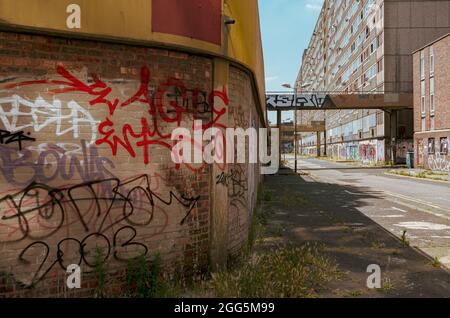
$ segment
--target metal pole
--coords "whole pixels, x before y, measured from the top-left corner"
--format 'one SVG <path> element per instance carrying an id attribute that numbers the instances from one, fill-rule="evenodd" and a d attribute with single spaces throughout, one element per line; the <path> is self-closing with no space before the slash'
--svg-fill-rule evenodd
<path id="1" fill-rule="evenodd" d="M 280 141 L 278 147 L 279 145 L 279 167 L 281 167 L 282 158 L 281 153 L 281 141 L 282 137 L 281 126 L 281 122 L 282 118 L 281 114 L 281 110 L 277 110 L 277 128 L 279 129 Z"/>
<path id="2" fill-rule="evenodd" d="M 294 168 L 295 174 L 297 174 L 297 132 L 297 98 L 296 100 L 297 95 L 297 91 L 295 85 L 294 88 L 294 100 L 295 104 L 294 117 L 294 161 L 295 159 Z"/>
<path id="3" fill-rule="evenodd" d="M 325 127 L 324 136 L 324 156 L 327 157 L 327 137 L 326 120 L 326 110 L 324 110 L 324 129 Z"/>

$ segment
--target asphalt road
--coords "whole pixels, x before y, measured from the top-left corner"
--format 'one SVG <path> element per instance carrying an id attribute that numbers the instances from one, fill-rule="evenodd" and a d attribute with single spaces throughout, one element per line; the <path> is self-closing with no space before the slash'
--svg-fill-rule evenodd
<path id="1" fill-rule="evenodd" d="M 418 248 L 433 258 L 437 258 L 444 265 L 450 268 L 450 184 L 433 181 L 423 180 L 386 175 L 387 169 L 377 168 L 364 168 L 345 163 L 338 163 L 315 159 L 298 159 L 298 168 L 301 174 L 306 174 L 316 182 L 321 183 L 350 186 L 359 191 L 351 191 L 343 189 L 342 197 L 346 200 L 359 202 L 356 209 L 395 235 L 400 238 L 406 233 L 406 238 L 412 246 Z M 290 167 L 294 166 L 293 156 L 286 156 Z M 313 181 L 309 186 L 314 187 Z M 326 199 L 326 192 L 323 197 Z"/>

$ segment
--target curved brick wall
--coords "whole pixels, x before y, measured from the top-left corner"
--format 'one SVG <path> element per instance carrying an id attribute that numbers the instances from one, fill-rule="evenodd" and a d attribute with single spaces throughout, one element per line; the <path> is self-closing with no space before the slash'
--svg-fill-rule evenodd
<path id="1" fill-rule="evenodd" d="M 92 296 L 96 281 L 91 273 L 97 246 L 104 251 L 109 270 L 113 274 L 122 275 L 128 259 L 144 254 L 150 258 L 158 253 L 162 256 L 166 270 L 181 268 L 186 271 L 194 267 L 207 268 L 209 260 L 212 209 L 211 192 L 213 187 L 221 186 L 228 189 L 228 221 L 227 254 L 235 255 L 246 241 L 252 212 L 256 201 L 256 187 L 259 181 L 259 168 L 253 164 L 235 164 L 227 168 L 204 165 L 173 164 L 169 152 L 174 144 L 170 137 L 171 130 L 178 127 L 192 128 L 194 119 L 202 119 L 205 127 L 226 128 L 220 123 L 225 119 L 231 127 L 260 127 L 250 79 L 241 69 L 229 66 L 229 82 L 214 89 L 214 61 L 208 58 L 166 50 L 5 32 L 0 34 L 0 214 L 0 296 Z M 80 263 L 83 271 L 82 289 L 68 291 L 65 285 L 67 275 L 64 268 L 73 263 Z M 111 290 L 120 291 L 120 283 L 110 284 Z"/>

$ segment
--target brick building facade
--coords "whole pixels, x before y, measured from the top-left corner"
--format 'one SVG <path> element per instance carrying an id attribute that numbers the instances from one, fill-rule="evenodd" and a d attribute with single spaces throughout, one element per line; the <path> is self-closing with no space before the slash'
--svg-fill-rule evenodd
<path id="1" fill-rule="evenodd" d="M 315 91 L 355 93 L 412 93 L 413 87 L 411 52 L 423 46 L 434 39 L 450 32 L 450 1 L 414 0 L 325 0 L 318 20 L 309 44 L 302 57 L 302 64 L 297 80 L 297 92 Z M 322 112 L 302 112 L 306 120 L 326 120 L 326 131 L 320 138 L 321 152 L 338 159 L 366 162 L 379 162 L 390 161 L 404 164 L 408 152 L 413 150 L 413 116 L 411 108 L 387 112 L 380 110 L 361 110 L 355 104 L 355 110 L 342 110 Z M 303 137 L 305 154 L 317 153 L 317 139 L 315 133 Z"/>
<path id="2" fill-rule="evenodd" d="M 450 81 L 450 34 L 438 39 L 413 53 L 414 85 L 414 127 L 415 135 L 414 139 L 415 147 L 415 162 L 417 166 L 438 171 L 450 171 L 450 157 L 448 152 L 448 148 L 450 136 L 450 108 L 448 104 L 450 97 L 449 85 Z"/>

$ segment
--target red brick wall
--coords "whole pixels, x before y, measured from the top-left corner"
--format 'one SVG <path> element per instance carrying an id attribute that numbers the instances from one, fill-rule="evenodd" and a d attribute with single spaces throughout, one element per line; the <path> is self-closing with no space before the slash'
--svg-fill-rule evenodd
<path id="1" fill-rule="evenodd" d="M 236 163 L 229 166 L 228 172 L 231 177 L 231 183 L 228 188 L 229 205 L 228 230 L 228 251 L 231 256 L 235 256 L 246 241 L 253 211 L 255 207 L 257 188 L 256 180 L 259 173 L 259 168 L 254 164 L 240 164 Z M 251 84 L 249 76 L 236 68 L 230 68 L 230 106 L 229 110 L 232 127 L 247 129 L 251 127 L 259 128 L 259 121 L 253 96 Z M 246 149 L 249 149 L 247 139 L 247 145 Z M 248 105 L 243 108 L 242 105 Z"/>
<path id="2" fill-rule="evenodd" d="M 446 170 L 450 169 L 450 164 L 447 166 L 446 162 L 450 162 L 450 156 L 439 154 L 440 146 L 440 138 L 446 138 L 450 139 L 450 108 L 448 104 L 450 97 L 450 37 L 446 37 L 425 48 L 425 84 L 426 88 L 425 93 L 425 131 L 422 131 L 421 92 L 421 74 L 420 63 L 421 51 L 415 52 L 413 58 L 414 96 L 414 121 L 415 141 L 416 165 L 435 170 Z M 435 121 L 434 126 L 434 130 L 431 130 L 430 101 L 430 47 L 433 46 L 434 64 L 434 80 L 435 90 L 434 105 L 435 109 L 434 114 Z M 429 154 L 428 143 L 429 138 L 435 138 L 435 154 Z"/>
<path id="3" fill-rule="evenodd" d="M 231 68 L 230 93 L 226 87 L 218 91 L 212 91 L 213 62 L 208 58 L 166 50 L 87 41 L 0 32 L 0 129 L 4 130 L 0 156 L 0 296 L 92 296 L 97 282 L 91 273 L 97 246 L 103 249 L 110 274 L 122 276 L 128 259 L 144 254 L 149 258 L 161 253 L 166 269 L 188 270 L 194 267 L 207 268 L 208 262 L 210 212 L 211 167 L 206 165 L 174 165 L 170 156 L 172 129 L 179 127 L 192 128 L 194 118 L 214 125 L 213 110 L 226 109 L 225 116 L 229 116 L 229 110 L 246 113 L 240 120 L 258 122 L 249 78 L 240 70 Z M 246 199 L 240 209 L 249 215 L 253 209 L 259 170 L 242 167 L 247 187 L 241 190 Z M 67 291 L 65 267 L 73 263 L 81 263 L 83 289 Z M 245 242 L 249 216 L 231 225 L 230 231 L 239 225 L 237 249 Z M 112 292 L 121 293 L 121 281 L 109 275 L 108 280 Z M 35 285 L 30 289 L 23 289 L 29 285 Z"/>

